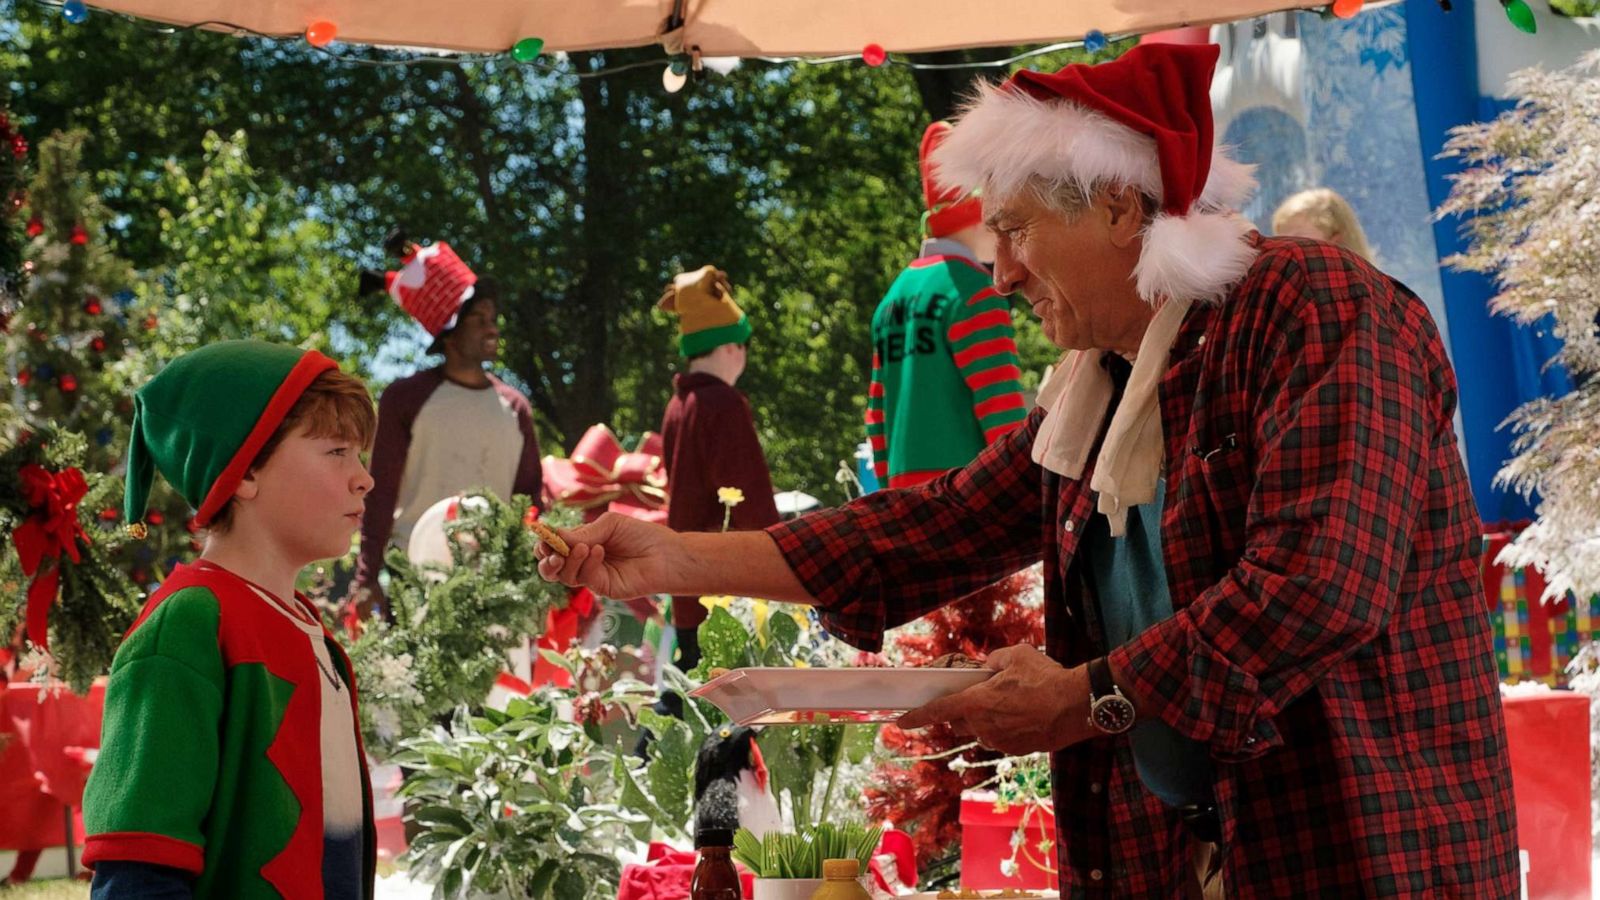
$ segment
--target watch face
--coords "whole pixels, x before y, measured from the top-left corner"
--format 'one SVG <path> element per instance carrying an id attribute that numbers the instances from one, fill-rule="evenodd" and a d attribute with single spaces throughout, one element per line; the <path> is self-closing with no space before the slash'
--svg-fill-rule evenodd
<path id="1" fill-rule="evenodd" d="M 1117 734 L 1127 731 L 1134 724 L 1135 714 L 1132 704 L 1121 695 L 1113 694 L 1095 700 L 1091 708 L 1090 719 L 1094 727 L 1106 733 Z"/>

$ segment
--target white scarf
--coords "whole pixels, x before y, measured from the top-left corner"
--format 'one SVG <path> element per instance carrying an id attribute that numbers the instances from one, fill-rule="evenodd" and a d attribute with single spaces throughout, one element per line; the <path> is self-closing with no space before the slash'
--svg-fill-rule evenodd
<path id="1" fill-rule="evenodd" d="M 1124 535 L 1128 508 L 1153 501 L 1161 472 L 1164 450 L 1158 386 L 1167 369 L 1170 350 L 1192 301 L 1169 300 L 1158 310 L 1142 338 L 1132 370 L 1097 457 L 1090 486 L 1098 494 L 1097 510 L 1108 518 L 1111 536 Z M 1105 350 L 1068 351 L 1040 389 L 1037 405 L 1048 409 L 1032 447 L 1032 459 L 1048 470 L 1072 479 L 1081 478 L 1114 392 L 1113 380 L 1102 364 Z"/>

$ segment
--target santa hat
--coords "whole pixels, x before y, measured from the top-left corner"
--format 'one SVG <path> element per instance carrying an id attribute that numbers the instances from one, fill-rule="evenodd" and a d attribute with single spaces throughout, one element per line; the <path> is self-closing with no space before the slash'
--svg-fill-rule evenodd
<path id="1" fill-rule="evenodd" d="M 361 293 L 381 289 L 387 293 L 435 339 L 428 353 L 441 352 L 438 338 L 455 327 L 463 307 L 474 295 L 479 279 L 444 241 L 423 247 L 410 241 L 397 228 L 385 241 L 386 248 L 400 258 L 400 269 L 383 273 L 380 280 L 376 273 L 362 273 Z"/>
<path id="2" fill-rule="evenodd" d="M 658 302 L 658 308 L 678 315 L 680 354 L 685 358 L 698 356 L 724 344 L 745 344 L 753 333 L 748 318 L 735 302 L 727 273 L 709 265 L 697 270 L 680 274 L 669 284 Z"/>
<path id="3" fill-rule="evenodd" d="M 323 373 L 339 368 L 333 360 L 316 351 L 257 341 L 225 341 L 208 345 L 175 359 L 136 393 L 127 462 L 124 503 L 129 526 L 137 526 L 144 517 L 148 495 L 158 469 L 197 512 L 196 525 L 207 526 L 233 496 L 256 457 L 307 388 Z"/>
<path id="4" fill-rule="evenodd" d="M 983 86 L 933 156 L 940 183 L 967 190 L 980 189 L 991 203 L 1012 196 L 1034 177 L 1087 191 L 1097 184 L 1129 185 L 1158 200 L 1161 208 L 1144 234 L 1141 256 L 1134 273 L 1138 293 L 1150 302 L 1163 297 L 1216 303 L 1244 275 L 1256 255 L 1247 238 L 1252 226 L 1233 211 L 1254 193 L 1253 168 L 1230 159 L 1214 142 L 1209 86 L 1220 50 L 1214 45 L 1141 44 L 1115 60 L 1096 65 L 1072 64 L 1051 75 L 1022 70 L 1001 86 Z"/>
<path id="5" fill-rule="evenodd" d="M 930 237 L 939 238 L 978 224 L 982 221 L 981 203 L 976 197 L 957 188 L 946 187 L 938 183 L 934 177 L 932 155 L 935 149 L 940 146 L 951 130 L 949 122 L 940 121 L 930 125 L 924 132 L 919 151 L 919 164 L 925 205 L 924 230 Z"/>

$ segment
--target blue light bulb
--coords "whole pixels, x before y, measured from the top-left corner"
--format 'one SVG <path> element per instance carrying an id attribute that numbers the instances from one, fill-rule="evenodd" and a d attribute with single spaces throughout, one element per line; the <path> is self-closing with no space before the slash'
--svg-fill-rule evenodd
<path id="1" fill-rule="evenodd" d="M 1108 42 L 1106 35 L 1101 30 L 1091 30 L 1084 36 L 1082 45 L 1085 50 L 1092 53 L 1098 53 L 1106 49 Z"/>
<path id="2" fill-rule="evenodd" d="M 62 6 L 62 15 L 69 23 L 80 24 L 86 20 L 89 14 L 88 6 L 81 0 L 65 0 Z"/>

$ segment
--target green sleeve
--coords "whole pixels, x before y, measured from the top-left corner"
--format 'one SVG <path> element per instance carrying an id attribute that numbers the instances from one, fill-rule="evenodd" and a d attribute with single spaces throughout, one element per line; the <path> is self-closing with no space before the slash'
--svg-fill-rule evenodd
<path id="1" fill-rule="evenodd" d="M 106 693 L 100 752 L 84 793 L 84 822 L 90 840 L 85 859 L 138 859 L 198 869 L 198 854 L 203 852 L 202 824 L 210 806 L 219 766 L 219 730 L 225 673 L 218 638 L 220 610 L 216 596 L 203 588 L 187 588 L 167 597 L 126 639 L 116 654 Z"/>

